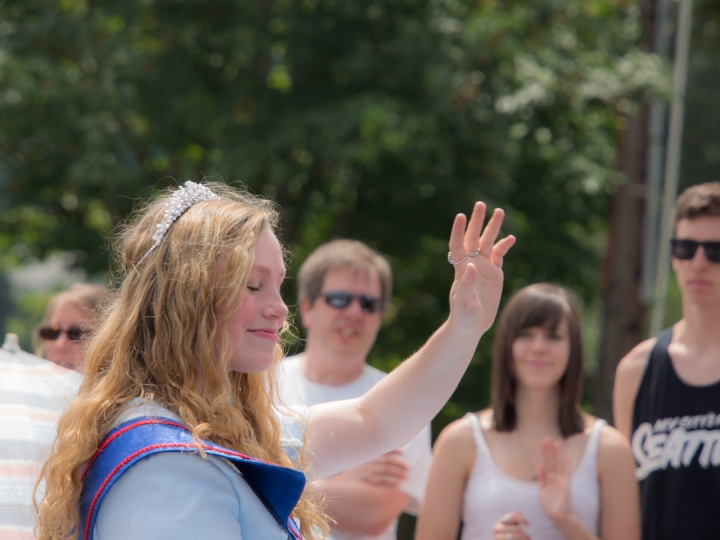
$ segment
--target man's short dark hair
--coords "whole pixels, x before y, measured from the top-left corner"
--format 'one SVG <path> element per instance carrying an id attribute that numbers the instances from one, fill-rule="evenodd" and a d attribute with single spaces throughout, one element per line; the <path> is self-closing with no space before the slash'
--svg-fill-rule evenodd
<path id="1" fill-rule="evenodd" d="M 321 292 L 325 276 L 330 272 L 344 270 L 369 274 L 372 270 L 377 271 L 380 283 L 383 312 L 388 307 L 392 292 L 392 273 L 389 263 L 383 256 L 360 241 L 343 239 L 332 241 L 322 245 L 312 252 L 300 267 L 298 278 L 298 304 L 307 297 L 312 304 Z"/>
<path id="2" fill-rule="evenodd" d="M 692 219 L 705 216 L 720 216 L 720 181 L 715 181 L 692 186 L 686 189 L 678 198 L 675 211 L 674 228 L 676 229 L 678 222 L 683 219 Z"/>

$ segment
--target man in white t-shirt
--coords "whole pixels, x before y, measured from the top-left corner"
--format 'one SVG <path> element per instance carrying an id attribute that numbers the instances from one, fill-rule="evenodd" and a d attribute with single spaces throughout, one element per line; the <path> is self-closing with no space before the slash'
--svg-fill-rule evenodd
<path id="1" fill-rule="evenodd" d="M 366 358 L 374 343 L 391 296 L 392 278 L 390 267 L 386 259 L 359 241 L 339 240 L 323 245 L 313 252 L 300 268 L 298 279 L 299 311 L 307 339 L 304 353 L 282 360 L 278 379 L 281 401 L 288 405 L 308 405 L 353 398 L 363 395 L 386 374 L 366 364 Z M 416 514 L 421 504 L 431 461 L 429 425 L 403 448 L 385 455 L 369 463 L 322 481 L 322 487 L 326 495 L 326 511 L 335 521 L 331 535 L 332 540 L 390 540 L 396 538 L 397 518 L 404 511 Z"/>

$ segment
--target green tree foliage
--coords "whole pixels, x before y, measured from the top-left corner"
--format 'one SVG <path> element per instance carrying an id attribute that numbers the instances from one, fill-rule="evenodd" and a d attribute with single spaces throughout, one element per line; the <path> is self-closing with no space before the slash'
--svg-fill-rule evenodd
<path id="1" fill-rule="evenodd" d="M 84 267 L 92 273 L 106 268 L 105 236 L 130 211 L 135 198 L 151 196 L 154 188 L 214 173 L 276 200 L 283 207 L 283 237 L 299 262 L 318 244 L 336 236 L 362 239 L 388 255 L 396 273 L 396 298 L 374 354 L 378 364 L 389 367 L 416 349 L 446 315 L 451 268 L 445 260 L 447 237 L 453 216 L 479 198 L 509 211 L 505 230 L 520 239 L 506 263 L 507 292 L 543 279 L 571 285 L 584 299 L 595 297 L 609 192 L 622 180 L 614 170 L 615 140 L 638 97 L 666 92 L 665 69 L 660 60 L 639 51 L 639 8 L 612 0 L 370 0 L 277 0 L 271 3 L 242 0 L 129 0 L 121 2 L 74 0 L 0 0 L 0 156 L 4 211 L 0 220 L 0 250 L 9 262 L 59 249 L 77 251 Z M 481 407 L 487 400 L 488 340 L 484 340 L 475 362 L 440 424 L 465 409 Z"/>

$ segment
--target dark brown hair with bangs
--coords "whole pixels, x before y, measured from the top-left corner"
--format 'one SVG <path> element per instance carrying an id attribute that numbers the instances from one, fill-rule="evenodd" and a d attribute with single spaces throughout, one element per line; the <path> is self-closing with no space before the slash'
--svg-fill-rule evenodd
<path id="1" fill-rule="evenodd" d="M 512 347 L 514 341 L 522 330 L 533 327 L 545 327 L 553 332 L 564 318 L 568 322 L 570 349 L 567 368 L 559 382 L 560 392 L 558 422 L 562 436 L 566 438 L 574 434 L 584 432 L 585 424 L 579 404 L 581 396 L 583 379 L 583 349 L 579 313 L 571 296 L 567 290 L 559 286 L 547 283 L 540 283 L 525 287 L 512 296 L 502 312 L 493 343 L 493 351 L 491 401 L 493 410 L 494 428 L 500 432 L 508 432 L 516 429 L 517 419 L 515 404 L 517 385 L 513 364 Z"/>

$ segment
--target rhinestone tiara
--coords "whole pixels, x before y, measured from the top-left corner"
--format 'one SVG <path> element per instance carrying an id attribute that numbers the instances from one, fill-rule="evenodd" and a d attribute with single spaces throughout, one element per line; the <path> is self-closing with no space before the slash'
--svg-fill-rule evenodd
<path id="1" fill-rule="evenodd" d="M 154 243 L 137 264 L 141 264 L 153 250 L 157 248 L 172 224 L 195 203 L 209 200 L 220 199 L 220 197 L 203 185 L 195 183 L 191 181 L 186 181 L 184 185 L 175 191 L 171 196 L 169 201 L 165 204 L 166 208 L 162 222 L 157 225 L 157 229 L 153 237 Z"/>

